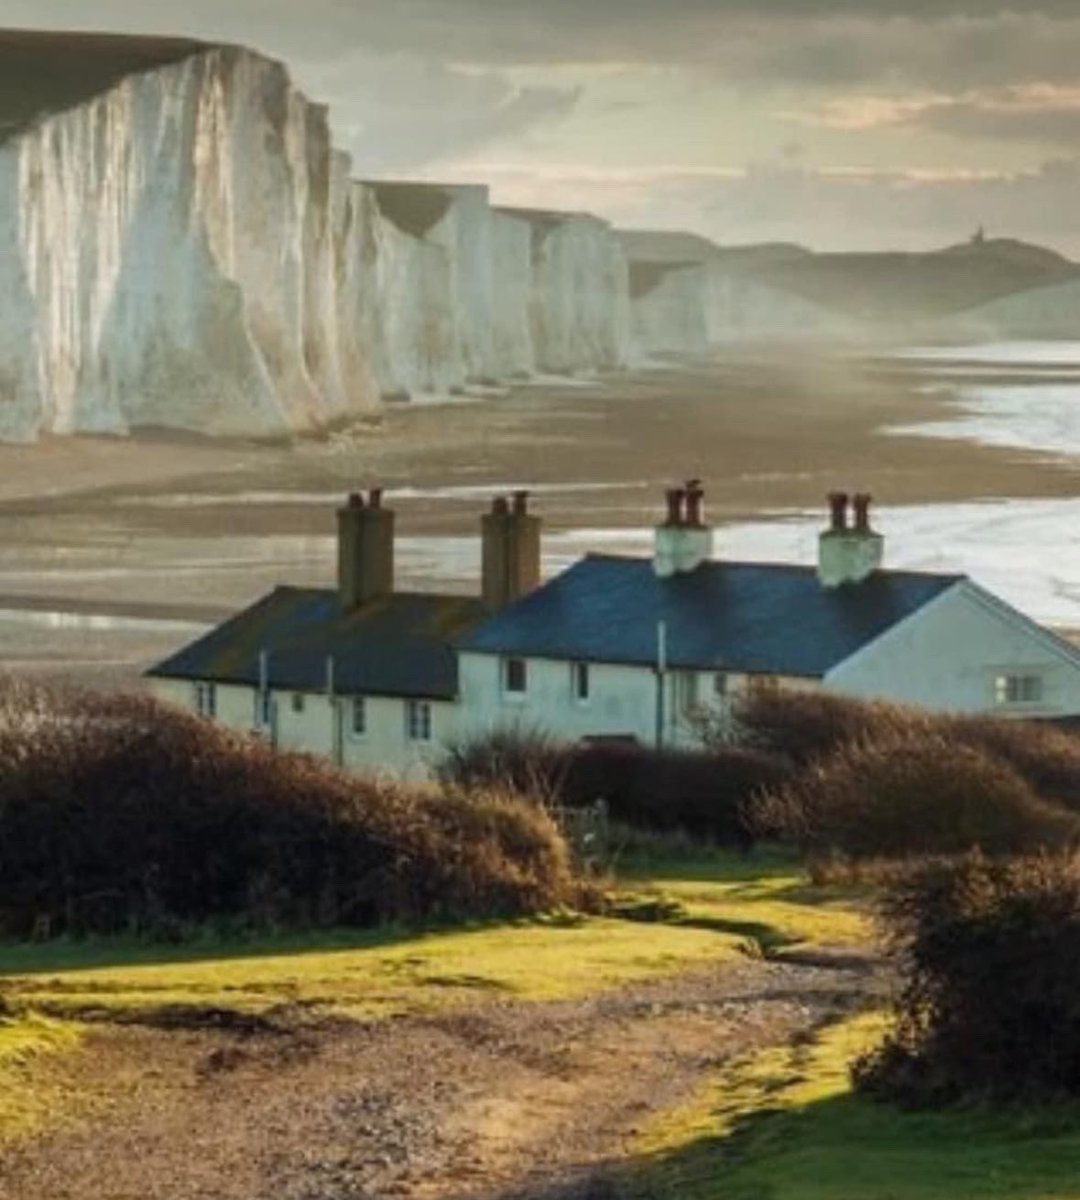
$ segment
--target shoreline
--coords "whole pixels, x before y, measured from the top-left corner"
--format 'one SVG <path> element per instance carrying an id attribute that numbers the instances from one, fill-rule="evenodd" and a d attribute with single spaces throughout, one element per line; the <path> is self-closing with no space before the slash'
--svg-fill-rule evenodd
<path id="1" fill-rule="evenodd" d="M 925 362 L 893 363 L 884 375 L 877 359 L 819 354 L 773 360 L 742 353 L 722 355 L 710 363 L 669 365 L 591 383 L 518 387 L 507 396 L 454 405 L 389 408 L 379 424 L 286 445 L 212 441 L 155 433 L 122 439 L 49 439 L 36 446 L 0 446 L 0 608 L 165 620 L 214 618 L 247 604 L 277 583 L 327 587 L 332 583 L 334 507 L 349 491 L 379 483 L 393 495 L 402 547 L 400 582 L 409 587 L 445 586 L 423 547 L 426 538 L 471 538 L 491 490 L 532 484 L 548 531 L 556 535 L 583 528 L 633 529 L 651 525 L 662 507 L 662 489 L 672 481 L 697 476 L 705 482 L 710 519 L 718 526 L 766 520 L 784 510 L 824 510 L 824 494 L 836 488 L 872 491 L 879 507 L 1005 499 L 1062 498 L 1080 496 L 1080 461 L 1006 447 L 881 432 L 889 427 L 950 420 L 964 380 L 948 381 L 928 394 Z M 99 646 L 76 645 L 75 667 L 92 673 L 95 657 L 130 662 L 132 675 L 183 639 L 119 631 Z M 39 660 L 51 668 L 65 650 L 45 632 L 31 637 L 0 618 L 0 667 Z"/>

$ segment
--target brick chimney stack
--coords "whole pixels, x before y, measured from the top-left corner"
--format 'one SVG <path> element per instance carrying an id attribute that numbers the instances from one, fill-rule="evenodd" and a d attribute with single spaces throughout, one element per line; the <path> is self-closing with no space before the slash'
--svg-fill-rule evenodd
<path id="1" fill-rule="evenodd" d="M 366 498 L 360 491 L 350 494 L 345 506 L 338 510 L 338 588 L 341 607 L 347 611 L 360 607 L 374 600 L 392 595 L 394 588 L 394 531 L 395 515 L 392 510 L 383 507 L 383 488 L 371 488 Z"/>
<path id="2" fill-rule="evenodd" d="M 491 611 L 499 611 L 537 588 L 541 580 L 541 542 L 542 520 L 529 512 L 529 492 L 518 489 L 510 499 L 500 495 L 493 500 L 490 512 L 483 514 L 481 521 L 482 562 L 482 600 Z"/>
<path id="3" fill-rule="evenodd" d="M 859 493 L 849 499 L 848 493 L 834 492 L 829 495 L 830 525 L 819 537 L 818 577 L 824 587 L 831 588 L 861 583 L 882 566 L 885 539 L 872 529 L 870 518 L 871 496 L 865 493 Z M 854 525 L 848 525 L 849 502 L 854 514 Z"/>

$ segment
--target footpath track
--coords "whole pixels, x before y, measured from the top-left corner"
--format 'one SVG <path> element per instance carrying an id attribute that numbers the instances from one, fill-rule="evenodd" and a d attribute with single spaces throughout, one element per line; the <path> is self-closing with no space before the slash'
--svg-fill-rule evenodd
<path id="1" fill-rule="evenodd" d="M 633 1153 L 635 1139 L 654 1116 L 683 1102 L 726 1060 L 798 1037 L 858 1005 L 877 984 L 871 963 L 789 963 L 748 960 L 700 973 L 678 976 L 584 999 L 551 1003 L 488 1001 L 444 1013 L 361 1024 L 304 1013 L 281 1014 L 272 1032 L 101 1025 L 72 1060 L 49 1068 L 66 1074 L 65 1085 L 96 1099 L 84 1117 L 0 1154 L 0 1200 L 372 1200 L 381 1196 L 432 1200 L 579 1200 L 616 1194 L 613 1167 Z"/>

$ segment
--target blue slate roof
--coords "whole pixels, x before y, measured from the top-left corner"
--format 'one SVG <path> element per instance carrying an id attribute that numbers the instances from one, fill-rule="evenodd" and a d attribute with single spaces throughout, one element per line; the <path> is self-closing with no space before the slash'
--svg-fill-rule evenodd
<path id="1" fill-rule="evenodd" d="M 706 562 L 693 572 L 664 580 L 655 577 L 650 559 L 590 555 L 533 593 L 471 631 L 458 642 L 461 650 L 505 655 L 653 666 L 657 659 L 658 622 L 666 621 L 668 665 L 679 668 L 818 678 L 965 577 L 961 576 L 879 570 L 860 584 L 824 589 L 812 567 L 754 563 Z"/>
<path id="2" fill-rule="evenodd" d="M 334 590 L 281 587 L 149 671 L 152 676 L 258 686 L 260 651 L 266 651 L 270 687 L 288 690 L 322 691 L 327 685 L 327 658 L 334 657 L 334 689 L 341 694 L 398 696 L 449 700 L 457 696 L 458 680 L 454 642 L 488 614 L 478 598 L 402 592 L 349 611 L 343 610 Z"/>

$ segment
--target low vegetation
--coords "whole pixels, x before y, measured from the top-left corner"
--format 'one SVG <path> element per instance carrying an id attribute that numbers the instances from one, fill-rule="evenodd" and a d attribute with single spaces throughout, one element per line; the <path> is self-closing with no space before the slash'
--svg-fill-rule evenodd
<path id="1" fill-rule="evenodd" d="M 87 695 L 10 682 L 0 692 L 0 934 L 23 937 L 133 932 L 158 937 L 185 937 L 207 922 L 225 928 L 372 926 L 393 922 L 522 915 L 580 903 L 587 898 L 574 874 L 564 840 L 543 807 L 496 790 L 427 789 L 352 779 L 306 756 L 277 754 L 260 742 L 138 697 Z"/>
<path id="2" fill-rule="evenodd" d="M 962 860 L 930 863 L 892 887 L 883 907 L 905 970 L 905 983 L 897 1005 L 897 1022 L 882 1046 L 858 1063 L 855 1081 L 868 1093 L 916 1105 L 940 1105 L 968 1099 L 1041 1102 L 1080 1098 L 1080 859 L 1051 855 L 994 861 L 975 854 Z"/>
<path id="3" fill-rule="evenodd" d="M 552 802 L 571 808 L 581 808 L 603 799 L 613 819 L 634 828 L 657 832 L 678 832 L 715 845 L 748 849 L 755 840 L 745 818 L 744 805 L 759 791 L 779 785 L 790 773 L 789 765 L 779 757 L 742 746 L 718 745 L 705 752 L 675 749 L 658 751 L 628 743 L 562 744 L 535 732 L 507 729 L 460 742 L 450 750 L 443 767 L 444 779 L 459 787 L 482 788 L 507 786 L 547 797 Z"/>
<path id="4" fill-rule="evenodd" d="M 992 855 L 1022 854 L 1080 844 L 1080 738 L 1052 727 L 985 717 L 936 716 L 892 705 L 868 704 L 821 694 L 764 693 L 752 694 L 735 713 L 735 735 L 746 745 L 789 762 L 792 772 L 779 787 L 757 789 L 745 805 L 746 820 L 757 836 L 779 838 L 799 846 L 817 872 L 839 873 L 845 865 L 917 860 L 922 856 L 956 855 L 976 848 Z"/>
<path id="5" fill-rule="evenodd" d="M 638 1155 L 623 1172 L 622 1189 L 630 1197 L 677 1197 L 681 1200 L 969 1200 L 1042 1200 L 1075 1196 L 1080 1166 L 1080 1115 L 1074 1107 L 1029 1107 L 998 1110 L 976 1105 L 939 1111 L 902 1112 L 852 1091 L 850 1062 L 878 1042 L 889 1025 L 882 1014 L 870 1013 L 821 1030 L 811 1041 L 772 1049 L 725 1065 L 696 1099 L 647 1128 L 639 1140 Z"/>

